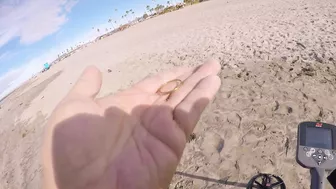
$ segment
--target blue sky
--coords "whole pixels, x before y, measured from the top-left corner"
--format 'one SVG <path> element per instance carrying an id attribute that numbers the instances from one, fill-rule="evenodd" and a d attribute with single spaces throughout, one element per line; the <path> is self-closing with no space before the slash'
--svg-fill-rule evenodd
<path id="1" fill-rule="evenodd" d="M 99 35 L 97 31 L 92 29 L 92 27 L 98 28 L 102 31 L 111 26 L 107 21 L 111 18 L 121 24 L 121 16 L 125 14 L 126 10 L 133 9 L 136 15 L 142 15 L 146 10 L 146 6 L 149 5 L 153 7 L 157 4 L 162 4 L 166 5 L 167 0 L 89 0 L 0 0 L 0 99 L 4 94 L 9 92 L 31 77 L 35 73 L 41 70 L 45 62 L 50 62 L 55 59 L 57 55 L 69 47 L 78 44 L 78 42 L 87 41 L 92 39 Z M 178 0 L 173 0 L 172 3 L 180 2 Z"/>

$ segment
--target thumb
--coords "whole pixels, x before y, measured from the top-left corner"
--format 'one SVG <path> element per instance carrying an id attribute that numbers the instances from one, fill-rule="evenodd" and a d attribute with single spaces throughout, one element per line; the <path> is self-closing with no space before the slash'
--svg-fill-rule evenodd
<path id="1" fill-rule="evenodd" d="M 76 97 L 80 97 L 93 98 L 99 93 L 102 83 L 102 76 L 100 71 L 94 66 L 90 66 L 85 69 L 73 88 L 71 90 L 69 94 L 69 96 Z"/>

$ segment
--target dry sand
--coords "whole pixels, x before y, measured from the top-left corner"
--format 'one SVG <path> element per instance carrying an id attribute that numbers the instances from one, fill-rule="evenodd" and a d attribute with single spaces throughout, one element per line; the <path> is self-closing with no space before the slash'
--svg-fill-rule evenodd
<path id="1" fill-rule="evenodd" d="M 309 188 L 309 172 L 295 163 L 296 130 L 299 122 L 309 120 L 320 120 L 335 124 L 336 112 L 336 0 L 213 0 L 148 20 L 124 31 L 93 44 L 56 65 L 49 71 L 40 75 L 20 88 L 0 103 L 0 188 L 18 189 L 23 188 L 41 188 L 41 170 L 39 152 L 41 145 L 41 138 L 46 120 L 55 106 L 72 86 L 85 66 L 93 64 L 100 68 L 103 73 L 104 81 L 100 96 L 112 93 L 127 87 L 149 74 L 180 65 L 196 65 L 211 57 L 218 59 L 222 65 L 222 85 L 216 98 L 204 114 L 195 131 L 196 139 L 188 144 L 170 188 L 237 188 L 244 185 L 254 175 L 259 172 L 273 173 L 282 176 L 289 188 Z"/>

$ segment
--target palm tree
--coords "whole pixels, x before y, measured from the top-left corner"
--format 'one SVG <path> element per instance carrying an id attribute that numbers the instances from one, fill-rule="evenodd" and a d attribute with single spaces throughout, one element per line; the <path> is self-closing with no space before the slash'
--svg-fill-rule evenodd
<path id="1" fill-rule="evenodd" d="M 124 15 L 122 15 L 122 23 L 124 20 Z"/>
<path id="2" fill-rule="evenodd" d="M 146 11 L 142 17 L 143 19 L 147 19 L 148 17 L 148 13 L 147 15 Z"/>
<path id="3" fill-rule="evenodd" d="M 169 8 L 170 6 L 170 1 L 167 1 L 167 4 Z"/>
<path id="4" fill-rule="evenodd" d="M 130 8 L 129 13 L 132 14 L 131 19 L 135 20 L 134 19 L 134 13 L 132 9 L 131 10 Z"/>
<path id="5" fill-rule="evenodd" d="M 128 17 L 127 17 L 129 13 L 128 9 L 126 12 L 125 18 L 126 17 L 128 22 L 129 22 Z"/>
<path id="6" fill-rule="evenodd" d="M 111 23 L 112 26 L 115 30 L 115 27 L 112 23 L 112 19 L 109 19 L 108 22 Z"/>
<path id="7" fill-rule="evenodd" d="M 150 13 L 151 14 L 152 14 L 152 10 L 150 6 L 148 4 L 146 8 Z"/>
<path id="8" fill-rule="evenodd" d="M 97 32 L 100 32 L 99 28 L 98 30 L 97 28 Z"/>
<path id="9" fill-rule="evenodd" d="M 159 4 L 157 4 L 156 8 L 155 6 L 155 10 L 158 14 L 160 11 L 160 9 L 161 11 L 163 6 Z"/>

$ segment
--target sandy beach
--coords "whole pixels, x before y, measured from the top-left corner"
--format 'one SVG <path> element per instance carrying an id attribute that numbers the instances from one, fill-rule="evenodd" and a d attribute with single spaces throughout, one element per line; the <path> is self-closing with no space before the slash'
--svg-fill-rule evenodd
<path id="1" fill-rule="evenodd" d="M 206 188 L 217 189 L 243 188 L 250 178 L 260 172 L 274 174 L 282 177 L 288 188 L 309 189 L 309 171 L 299 166 L 295 160 L 297 125 L 303 121 L 320 121 L 335 124 L 336 114 L 336 0 L 211 0 L 150 19 L 90 45 L 55 65 L 48 71 L 27 82 L 6 98 L 0 102 L 0 189 L 34 189 L 41 188 L 42 173 L 40 152 L 45 124 L 52 111 L 73 85 L 85 67 L 89 65 L 96 65 L 103 74 L 103 86 L 99 96 L 111 94 L 128 87 L 148 75 L 182 65 L 192 66 L 201 64 L 209 58 L 217 59 L 222 65 L 221 77 L 222 85 L 216 97 L 206 110 L 195 130 L 196 138 L 188 143 L 176 174 L 170 185 L 170 189 L 196 189 Z"/>

